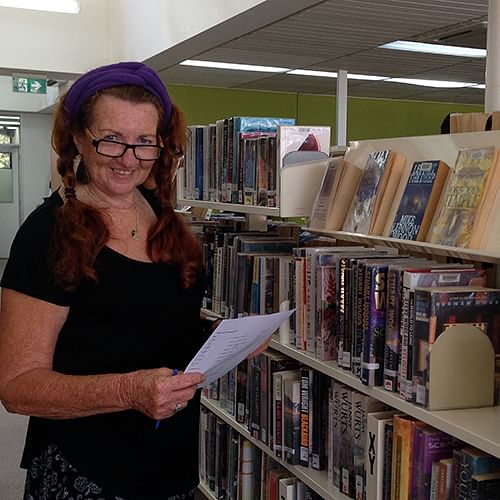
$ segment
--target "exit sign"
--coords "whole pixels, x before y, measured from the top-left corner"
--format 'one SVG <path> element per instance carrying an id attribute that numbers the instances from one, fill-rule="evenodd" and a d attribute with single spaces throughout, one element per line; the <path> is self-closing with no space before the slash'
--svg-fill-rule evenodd
<path id="1" fill-rule="evenodd" d="M 18 76 L 13 76 L 13 91 L 19 93 L 42 94 L 47 94 L 47 78 L 36 77 Z"/>

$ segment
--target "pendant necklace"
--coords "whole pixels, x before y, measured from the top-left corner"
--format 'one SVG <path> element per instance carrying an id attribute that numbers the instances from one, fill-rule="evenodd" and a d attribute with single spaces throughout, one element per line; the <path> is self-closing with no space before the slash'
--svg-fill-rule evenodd
<path id="1" fill-rule="evenodd" d="M 130 234 L 132 238 L 132 239 L 136 240 L 136 241 L 140 239 L 140 234 L 138 228 L 138 212 L 137 201 L 136 199 L 135 208 L 135 228 L 133 228 L 130 230 Z"/>

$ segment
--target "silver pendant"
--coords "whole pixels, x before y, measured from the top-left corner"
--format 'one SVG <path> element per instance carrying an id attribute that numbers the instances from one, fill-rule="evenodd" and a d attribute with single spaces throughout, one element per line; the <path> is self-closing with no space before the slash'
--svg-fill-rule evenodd
<path id="1" fill-rule="evenodd" d="M 139 233 L 137 229 L 132 229 L 130 235 L 131 233 L 131 237 L 135 240 L 139 240 L 140 238 L 140 237 Z"/>

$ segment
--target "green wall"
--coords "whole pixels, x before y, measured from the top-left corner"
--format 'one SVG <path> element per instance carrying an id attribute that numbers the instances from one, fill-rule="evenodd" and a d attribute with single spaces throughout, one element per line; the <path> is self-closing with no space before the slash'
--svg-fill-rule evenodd
<path id="1" fill-rule="evenodd" d="M 295 117 L 299 125 L 332 125 L 332 144 L 335 144 L 335 97 L 331 96 L 277 92 L 255 91 L 175 85 L 168 85 L 172 98 L 185 112 L 188 124 L 207 124 L 218 119 L 236 115 L 249 116 L 268 116 Z M 355 140 L 376 138 L 439 134 L 442 120 L 449 112 L 470 112 L 483 111 L 483 107 L 479 105 L 360 98 L 348 98 L 347 140 Z"/>

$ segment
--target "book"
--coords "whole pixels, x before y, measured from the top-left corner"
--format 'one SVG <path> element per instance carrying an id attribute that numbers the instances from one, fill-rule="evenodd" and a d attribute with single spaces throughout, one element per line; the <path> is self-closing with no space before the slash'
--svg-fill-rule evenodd
<path id="1" fill-rule="evenodd" d="M 388 201 L 382 202 L 391 174 L 391 166 L 395 164 L 391 185 L 396 178 L 398 182 L 402 171 L 401 161 L 395 161 L 397 154 L 387 149 L 370 153 L 347 214 L 342 229 L 344 231 L 365 234 L 379 234 L 384 224 L 390 205 Z M 392 196 L 391 190 L 387 195 Z M 394 187 L 394 192 L 398 183 Z"/>
<path id="2" fill-rule="evenodd" d="M 310 386 L 311 397 L 310 398 L 310 408 L 312 415 L 310 418 L 311 426 L 309 434 L 310 463 L 310 467 L 315 470 L 324 470 L 326 467 L 327 456 L 328 412 L 328 397 L 331 381 L 329 377 L 315 370 L 312 370 L 312 382 Z"/>
<path id="3" fill-rule="evenodd" d="M 414 163 L 399 205 L 389 236 L 394 238 L 421 241 L 425 241 L 427 233 L 449 171 L 449 166 L 439 159 L 432 161 L 418 161 Z"/>
<path id="4" fill-rule="evenodd" d="M 369 396 L 355 391 L 353 401 L 353 414 L 352 418 L 353 448 L 354 480 L 354 498 L 357 500 L 363 500 L 366 496 L 367 486 L 365 468 L 365 452 L 367 437 L 367 422 L 368 414 L 381 411 L 385 408 L 383 403 Z"/>
<path id="5" fill-rule="evenodd" d="M 471 475 L 471 493 L 470 500 L 497 500 L 500 496 L 500 472 L 491 472 L 493 473 L 475 474 Z"/>
<path id="6" fill-rule="evenodd" d="M 315 229 L 340 230 L 343 223 L 361 176 L 362 170 L 356 166 L 348 162 L 342 157 L 329 158 L 329 160 L 327 168 L 323 177 L 320 189 L 313 205 L 309 225 Z"/>
<path id="7" fill-rule="evenodd" d="M 393 451 L 392 464 L 391 487 L 391 500 L 412 500 L 412 493 L 411 489 L 412 483 L 413 438 L 416 421 L 413 417 L 405 415 L 395 415 L 394 420 Z"/>
<path id="8" fill-rule="evenodd" d="M 462 455 L 461 459 L 457 500 L 467 500 L 471 498 L 471 479 L 473 475 L 500 471 L 500 460 L 497 458 L 492 456 L 487 453 L 470 446 L 462 449 Z"/>
<path id="9" fill-rule="evenodd" d="M 384 440 L 385 428 L 388 423 L 392 423 L 396 411 L 383 411 L 381 412 L 372 412 L 367 414 L 366 423 L 366 443 L 365 448 L 366 500 L 383 500 L 384 470 L 384 453 Z"/>
<path id="10" fill-rule="evenodd" d="M 452 488 L 453 481 L 452 472 L 453 458 L 451 457 L 439 460 L 439 468 L 438 491 L 438 500 L 451 500 Z"/>
<path id="11" fill-rule="evenodd" d="M 311 383 L 313 370 L 305 366 L 300 368 L 300 447 L 299 464 L 308 467 L 310 462 L 310 434 L 312 427 L 310 420 L 311 409 L 310 407 L 312 391 Z"/>
<path id="12" fill-rule="evenodd" d="M 471 236 L 477 211 L 484 192 L 489 171 L 494 164 L 496 152 L 492 146 L 483 148 L 463 149 L 459 151 L 454 167 L 449 174 L 444 193 L 428 238 L 430 242 L 449 246 L 462 247 L 468 247 Z"/>
<path id="13" fill-rule="evenodd" d="M 414 340 L 413 373 L 412 381 L 413 385 L 414 403 L 428 408 L 429 398 L 429 381 L 430 373 L 429 356 L 433 345 L 439 335 L 452 325 L 459 324 L 469 324 L 478 328 L 490 337 L 495 345 L 500 334 L 500 290 L 484 287 L 467 286 L 463 287 L 415 288 L 415 325 Z"/>
<path id="14" fill-rule="evenodd" d="M 285 378 L 282 380 L 283 388 L 283 418 L 282 422 L 283 428 L 283 457 L 286 462 L 292 465 L 297 465 L 300 463 L 301 425 L 301 413 L 300 409 L 301 397 L 301 390 L 300 375 L 298 371 L 294 378 Z"/>
<path id="15" fill-rule="evenodd" d="M 239 489 L 238 500 L 253 500 L 254 490 L 254 459 L 253 450 L 254 446 L 248 439 L 242 439 L 240 447 L 240 458 Z"/>
<path id="16" fill-rule="evenodd" d="M 414 440 L 413 451 L 414 455 L 412 475 L 412 500 L 428 500 L 431 494 L 432 470 L 433 464 L 438 462 L 443 459 L 452 457 L 453 449 L 460 444 L 455 438 L 448 434 L 438 430 L 427 424 L 418 422 L 415 426 L 414 431 Z"/>
<path id="17" fill-rule="evenodd" d="M 340 492 L 348 496 L 353 497 L 355 489 L 354 472 L 354 457 L 353 438 L 352 425 L 353 405 L 355 390 L 341 384 L 339 394 L 339 457 L 338 461 L 339 467 L 339 488 Z"/>

